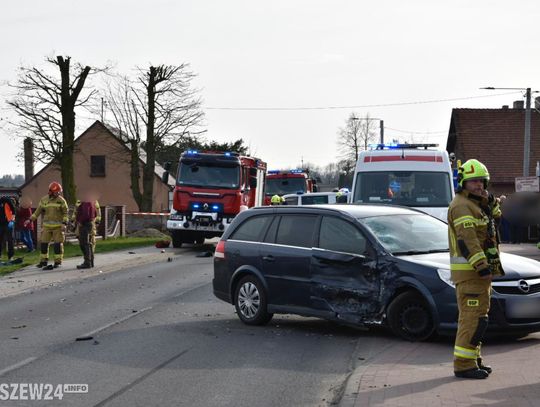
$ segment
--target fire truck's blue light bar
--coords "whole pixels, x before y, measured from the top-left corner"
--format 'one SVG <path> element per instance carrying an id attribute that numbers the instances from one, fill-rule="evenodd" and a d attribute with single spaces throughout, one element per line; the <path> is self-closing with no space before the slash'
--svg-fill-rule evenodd
<path id="1" fill-rule="evenodd" d="M 194 204 L 192 205 L 194 209 L 199 209 L 200 207 L 200 205 L 198 204 Z"/>
<path id="2" fill-rule="evenodd" d="M 225 152 L 224 155 L 228 157 L 232 156 L 231 155 L 231 153 L 229 152 Z"/>
<path id="3" fill-rule="evenodd" d="M 219 208 L 219 206 L 217 205 L 213 205 L 212 208 L 214 210 L 218 210 Z"/>
<path id="4" fill-rule="evenodd" d="M 305 172 L 301 169 L 293 169 L 288 172 L 292 173 L 301 173 Z"/>
<path id="5" fill-rule="evenodd" d="M 271 175 L 272 174 L 278 174 L 281 172 L 278 170 L 271 170 L 267 171 L 267 174 Z"/>
<path id="6" fill-rule="evenodd" d="M 193 155 L 198 154 L 198 151 L 196 150 L 187 150 L 187 154 L 189 155 Z"/>

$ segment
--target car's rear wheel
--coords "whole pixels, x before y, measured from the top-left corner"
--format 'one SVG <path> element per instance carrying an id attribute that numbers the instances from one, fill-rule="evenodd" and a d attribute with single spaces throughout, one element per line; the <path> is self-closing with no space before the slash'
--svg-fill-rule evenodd
<path id="1" fill-rule="evenodd" d="M 423 341 L 433 336 L 435 329 L 432 316 L 427 303 L 420 294 L 409 291 L 400 294 L 392 301 L 387 310 L 387 323 L 392 332 L 396 335 L 404 339 L 412 341 Z"/>
<path id="2" fill-rule="evenodd" d="M 235 293 L 235 306 L 237 314 L 241 321 L 249 325 L 263 325 L 267 323 L 272 319 L 273 314 L 267 312 L 267 300 L 265 291 L 259 279 L 254 276 L 246 276 L 241 279 L 236 288 Z"/>

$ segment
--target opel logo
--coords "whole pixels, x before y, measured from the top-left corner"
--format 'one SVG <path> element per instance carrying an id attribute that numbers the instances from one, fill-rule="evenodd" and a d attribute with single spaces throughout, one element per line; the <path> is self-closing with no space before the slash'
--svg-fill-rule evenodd
<path id="1" fill-rule="evenodd" d="M 203 208 L 205 211 L 208 210 L 209 206 L 208 203 L 204 203 L 203 206 Z"/>
<path id="2" fill-rule="evenodd" d="M 523 293 L 527 293 L 530 291 L 530 287 L 527 281 L 523 280 L 519 280 L 518 283 L 518 287 Z"/>

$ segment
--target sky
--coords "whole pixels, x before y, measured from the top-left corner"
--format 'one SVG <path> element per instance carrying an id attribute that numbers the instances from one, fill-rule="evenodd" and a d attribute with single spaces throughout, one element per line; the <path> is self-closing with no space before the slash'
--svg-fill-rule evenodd
<path id="1" fill-rule="evenodd" d="M 19 65 L 43 67 L 45 56 L 64 55 L 86 65 L 99 66 L 114 63 L 117 72 L 134 75 L 135 68 L 161 64 L 176 65 L 187 62 L 198 76 L 193 85 L 201 90 L 208 139 L 221 141 L 244 140 L 253 154 L 267 162 L 270 169 L 291 168 L 303 162 L 321 166 L 338 161 L 337 133 L 352 112 L 361 117 L 370 116 L 384 121 L 386 140 L 394 139 L 436 143 L 445 148 L 452 108 L 497 108 L 525 98 L 520 90 L 480 90 L 485 86 L 540 89 L 540 67 L 539 38 L 540 4 L 537 0 L 503 1 L 363 0 L 274 0 L 270 2 L 244 0 L 128 0 L 77 2 L 70 0 L 28 0 L 3 4 L 0 16 L 0 138 L 1 145 L 0 174 L 22 174 L 24 167 L 17 157 L 22 151 L 22 140 L 14 137 L 6 125 L 10 112 L 5 102 L 11 91 L 5 84 L 16 80 Z M 85 111 L 78 111 L 78 135 L 97 117 Z"/>

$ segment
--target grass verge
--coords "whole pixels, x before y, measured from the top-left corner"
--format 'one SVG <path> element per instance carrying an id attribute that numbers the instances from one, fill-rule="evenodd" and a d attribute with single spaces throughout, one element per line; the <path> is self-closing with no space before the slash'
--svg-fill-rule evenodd
<path id="1" fill-rule="evenodd" d="M 103 253 L 137 247 L 148 246 L 154 245 L 158 241 L 163 240 L 159 238 L 126 237 L 124 238 L 119 238 L 103 240 L 98 240 L 96 243 L 96 253 Z M 0 276 L 7 274 L 27 266 L 38 263 L 40 255 L 38 250 L 29 253 L 24 249 L 17 249 L 15 252 L 14 258 L 23 257 L 23 262 L 19 264 L 4 266 L 0 266 Z M 68 242 L 64 244 L 64 258 L 83 256 L 77 243 Z M 49 258 L 52 259 L 53 253 L 53 248 L 49 247 Z"/>

